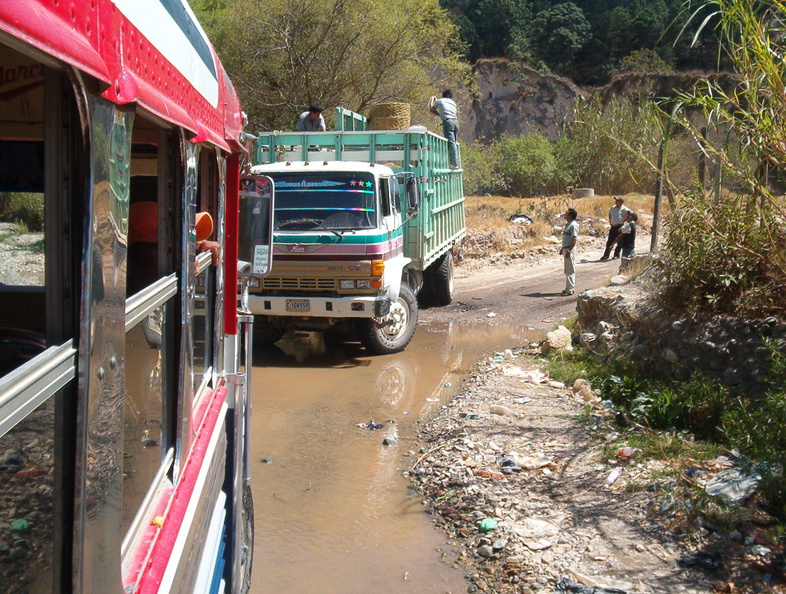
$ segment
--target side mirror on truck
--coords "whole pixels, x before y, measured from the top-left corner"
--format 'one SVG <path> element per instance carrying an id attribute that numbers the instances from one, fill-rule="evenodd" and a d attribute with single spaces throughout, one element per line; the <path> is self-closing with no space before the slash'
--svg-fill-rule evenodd
<path id="1" fill-rule="evenodd" d="M 405 181 L 406 194 L 408 207 L 407 206 L 406 218 L 409 219 L 417 217 L 420 211 L 419 190 L 417 180 L 414 176 L 408 176 Z"/>
<path id="2" fill-rule="evenodd" d="M 240 183 L 238 259 L 244 262 L 243 266 L 238 269 L 241 276 L 262 277 L 267 276 L 270 272 L 272 267 L 273 235 L 273 218 L 275 198 L 274 182 L 270 177 L 261 175 L 242 175 Z"/>

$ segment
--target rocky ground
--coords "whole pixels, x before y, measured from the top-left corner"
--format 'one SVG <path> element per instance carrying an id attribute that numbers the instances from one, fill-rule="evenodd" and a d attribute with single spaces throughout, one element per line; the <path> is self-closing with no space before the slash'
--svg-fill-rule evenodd
<path id="1" fill-rule="evenodd" d="M 737 530 L 727 530 L 720 519 L 698 514 L 693 504 L 697 498 L 708 499 L 702 486 L 717 473 L 734 465 L 733 455 L 704 460 L 646 458 L 638 449 L 626 447 L 625 437 L 643 429 L 633 426 L 621 427 L 614 409 L 586 390 L 577 392 L 545 377 L 538 345 L 513 345 L 478 365 L 457 397 L 424 425 L 420 433 L 423 449 L 409 473 L 440 530 L 452 538 L 462 551 L 459 561 L 466 567 L 471 592 L 671 593 L 675 592 L 784 592 L 782 549 L 766 535 L 772 520 L 758 510 L 754 499 L 734 513 Z M 528 303 L 519 296 L 554 300 L 554 316 L 539 321 L 554 326 L 569 306 L 548 292 L 526 293 L 497 290 L 478 306 L 468 303 L 473 297 L 426 316 L 473 316 L 488 316 L 487 308 L 503 319 L 526 316 Z M 458 271 L 459 280 L 478 275 L 481 269 L 493 280 L 458 281 L 492 285 L 511 274 L 536 274 L 539 267 L 547 271 L 559 265 L 558 257 L 547 250 L 533 252 L 531 259 L 498 257 L 493 261 L 464 263 Z M 601 243 L 597 240 L 584 245 L 578 283 L 596 263 Z"/>

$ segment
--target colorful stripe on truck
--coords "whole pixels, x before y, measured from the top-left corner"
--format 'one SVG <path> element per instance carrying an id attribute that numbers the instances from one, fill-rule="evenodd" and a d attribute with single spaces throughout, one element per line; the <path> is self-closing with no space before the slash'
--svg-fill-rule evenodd
<path id="1" fill-rule="evenodd" d="M 354 257 L 360 259 L 390 259 L 403 253 L 404 241 L 402 230 L 400 227 L 392 233 L 389 240 L 387 233 L 371 235 L 363 235 L 344 233 L 343 238 L 333 235 L 282 235 L 276 234 L 274 248 L 274 258 L 282 260 L 301 259 L 306 255 L 311 259 L 346 259 Z"/>

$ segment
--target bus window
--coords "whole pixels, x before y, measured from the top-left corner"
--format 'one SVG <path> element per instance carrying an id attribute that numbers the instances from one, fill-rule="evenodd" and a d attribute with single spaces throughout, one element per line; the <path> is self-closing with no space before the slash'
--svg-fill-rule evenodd
<path id="1" fill-rule="evenodd" d="M 47 335 L 51 345 L 73 335 L 67 299 L 62 298 L 65 279 L 72 279 L 73 268 L 56 260 L 60 254 L 67 254 L 71 242 L 64 229 L 78 230 L 78 214 L 68 215 L 68 191 L 61 184 L 64 176 L 54 175 L 60 164 L 46 160 L 62 149 L 66 126 L 45 116 L 60 107 L 66 114 L 70 106 L 56 93 L 44 94 L 45 83 L 50 91 L 61 88 L 63 79 L 28 57 L 0 44 L 0 94 L 3 98 L 0 122 L 0 395 L 0 518 L 0 543 L 7 547 L 0 565 L 0 591 L 52 592 L 57 590 L 55 541 L 63 527 L 61 510 L 64 496 L 61 480 L 63 452 L 68 447 L 63 438 L 63 403 L 76 393 L 68 384 L 75 375 L 75 351 L 71 341 L 47 349 Z M 56 140 L 51 132 L 56 129 L 64 134 Z M 46 239 L 44 233 L 44 219 L 48 220 Z"/>

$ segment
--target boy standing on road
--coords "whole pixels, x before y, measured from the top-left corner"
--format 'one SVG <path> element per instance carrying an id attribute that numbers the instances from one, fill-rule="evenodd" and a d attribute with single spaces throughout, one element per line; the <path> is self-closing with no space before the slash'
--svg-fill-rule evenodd
<path id="1" fill-rule="evenodd" d="M 614 245 L 623 224 L 628 214 L 632 212 L 630 209 L 624 206 L 624 200 L 622 196 L 614 197 L 615 203 L 610 209 L 609 214 L 609 219 L 610 229 L 604 253 L 601 259 L 602 261 L 609 259 L 611 249 Z M 614 259 L 619 257 L 621 248 L 617 246 L 614 253 Z"/>
<path id="2" fill-rule="evenodd" d="M 563 257 L 564 263 L 564 271 L 566 278 L 566 287 L 561 294 L 563 296 L 569 296 L 574 294 L 575 284 L 575 267 L 574 250 L 577 240 L 579 230 L 577 220 L 577 211 L 570 207 L 563 215 L 566 221 L 566 224 L 562 232 L 562 246 L 559 252 Z"/>
<path id="3" fill-rule="evenodd" d="M 615 241 L 618 242 L 621 249 L 621 254 L 623 258 L 632 258 L 635 254 L 636 220 L 637 222 L 638 217 L 635 212 L 630 212 L 626 218 Z"/>

